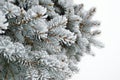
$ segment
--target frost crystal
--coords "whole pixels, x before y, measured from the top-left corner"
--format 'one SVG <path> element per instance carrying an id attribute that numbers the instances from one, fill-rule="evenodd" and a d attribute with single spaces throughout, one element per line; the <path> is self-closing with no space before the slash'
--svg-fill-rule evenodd
<path id="1" fill-rule="evenodd" d="M 91 28 L 93 28 L 99 25 L 100 25 L 99 21 L 93 21 L 92 18 L 96 10 L 95 8 L 91 8 L 88 12 L 83 9 L 83 4 L 78 5 L 74 4 L 73 5 L 73 0 L 1 0 L 0 3 L 0 80 L 66 80 L 70 78 L 73 74 L 78 72 L 79 70 L 77 66 L 77 64 L 81 59 L 82 55 L 86 53 L 91 55 L 92 51 L 91 52 L 91 47 L 92 45 L 100 47 L 103 47 L 103 44 L 95 39 L 95 37 L 101 33 L 101 31 L 97 29 L 95 30 Z"/>
<path id="2" fill-rule="evenodd" d="M 4 23 L 8 20 L 5 18 L 5 16 L 1 10 L 0 13 L 0 34 L 5 32 L 2 30 L 6 30 L 8 25 L 8 23 Z"/>
<path id="3" fill-rule="evenodd" d="M 12 18 L 20 15 L 20 8 L 17 6 L 11 3 L 7 2 L 6 2 L 3 7 L 3 11 L 5 15 L 6 13 L 7 18 Z"/>

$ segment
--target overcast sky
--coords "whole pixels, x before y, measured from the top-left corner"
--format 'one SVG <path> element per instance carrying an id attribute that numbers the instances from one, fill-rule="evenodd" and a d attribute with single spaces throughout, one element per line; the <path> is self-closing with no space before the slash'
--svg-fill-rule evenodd
<path id="1" fill-rule="evenodd" d="M 84 3 L 85 9 L 87 10 L 91 8 L 91 7 L 95 7 L 97 8 L 97 12 L 95 16 L 94 15 L 94 19 L 99 20 L 101 21 L 101 25 L 100 28 L 102 31 L 102 32 L 101 36 L 99 36 L 101 41 L 105 44 L 105 48 L 103 49 L 96 49 L 92 50 L 94 51 L 96 55 L 95 57 L 87 56 L 87 55 L 83 57 L 79 65 L 80 69 L 80 72 L 76 75 L 74 75 L 72 79 L 69 80 L 120 80 L 120 0 L 74 0 L 74 2 L 78 4 L 79 3 Z"/>

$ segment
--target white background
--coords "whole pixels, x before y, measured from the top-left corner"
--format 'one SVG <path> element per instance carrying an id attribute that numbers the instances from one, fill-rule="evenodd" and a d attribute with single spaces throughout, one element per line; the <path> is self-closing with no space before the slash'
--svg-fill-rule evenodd
<path id="1" fill-rule="evenodd" d="M 94 19 L 100 20 L 101 22 L 101 28 L 102 32 L 101 36 L 99 36 L 101 41 L 104 42 L 105 46 L 105 48 L 103 49 L 94 49 L 95 54 L 96 52 L 96 57 L 88 56 L 87 55 L 83 57 L 79 65 L 80 69 L 80 72 L 78 74 L 74 75 L 73 76 L 71 80 L 120 80 L 120 0 L 74 0 L 74 2 L 78 4 L 79 3 L 84 3 L 84 8 L 87 10 L 91 8 L 91 7 L 95 7 L 97 8 L 97 12 L 95 16 L 94 15 Z"/>

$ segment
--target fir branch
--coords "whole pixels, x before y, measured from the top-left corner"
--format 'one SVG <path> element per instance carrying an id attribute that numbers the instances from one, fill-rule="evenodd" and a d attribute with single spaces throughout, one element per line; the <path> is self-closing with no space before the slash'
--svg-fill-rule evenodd
<path id="1" fill-rule="evenodd" d="M 91 46 L 93 45 L 97 47 L 103 47 L 102 43 L 96 40 L 95 37 L 101 33 L 101 31 L 97 29 L 93 31 L 91 30 L 94 28 L 99 28 L 95 26 L 100 26 L 100 22 L 92 20 L 92 17 L 96 11 L 96 8 L 91 8 L 90 10 L 86 11 L 84 10 L 83 5 L 84 4 L 73 4 L 73 0 L 1 0 L 0 3 L 0 18 L 1 16 L 0 23 L 0 79 L 9 80 L 7 79 L 20 80 L 66 80 L 71 77 L 74 73 L 78 72 L 78 69 L 77 64 L 81 59 L 82 56 L 86 53 L 92 55 Z"/>

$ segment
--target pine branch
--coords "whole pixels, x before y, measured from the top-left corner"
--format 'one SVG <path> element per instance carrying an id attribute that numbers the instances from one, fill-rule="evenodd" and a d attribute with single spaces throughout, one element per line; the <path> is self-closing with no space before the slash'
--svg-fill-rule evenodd
<path id="1" fill-rule="evenodd" d="M 101 22 L 92 20 L 92 17 L 96 11 L 96 8 L 91 8 L 90 10 L 86 11 L 84 10 L 83 5 L 84 4 L 73 4 L 73 0 L 1 0 L 0 3 L 0 79 L 5 80 L 11 79 L 16 80 L 66 80 L 71 77 L 73 73 L 77 73 L 78 71 L 77 63 L 80 61 L 82 56 L 86 54 L 94 55 L 92 52 L 91 46 L 93 45 L 97 47 L 103 47 L 103 44 L 95 39 L 95 37 L 101 33 L 101 31 L 97 29 Z M 95 28 L 97 30 L 91 30 Z"/>

